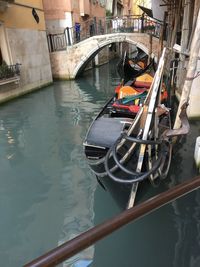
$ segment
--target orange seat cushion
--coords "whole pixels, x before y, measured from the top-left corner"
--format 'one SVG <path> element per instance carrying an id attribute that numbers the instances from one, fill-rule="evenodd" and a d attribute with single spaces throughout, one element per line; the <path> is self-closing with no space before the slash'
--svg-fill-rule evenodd
<path id="1" fill-rule="evenodd" d="M 138 94 L 138 91 L 130 86 L 124 86 L 120 88 L 118 95 L 118 99 L 120 99 L 126 96 L 130 95 L 134 95 Z"/>
<path id="2" fill-rule="evenodd" d="M 145 88 L 149 89 L 151 85 L 151 82 L 145 82 L 139 81 L 135 81 L 134 86 L 137 87 L 141 88 Z"/>
<path id="3" fill-rule="evenodd" d="M 153 78 L 150 74 L 146 74 L 146 73 L 136 78 L 136 80 L 134 84 L 134 86 L 139 87 L 148 88 L 146 89 L 150 88 L 151 84 L 153 80 Z"/>

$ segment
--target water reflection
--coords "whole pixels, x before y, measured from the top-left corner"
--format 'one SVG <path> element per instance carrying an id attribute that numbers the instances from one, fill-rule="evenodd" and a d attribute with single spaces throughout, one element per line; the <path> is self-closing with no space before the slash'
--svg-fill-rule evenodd
<path id="1" fill-rule="evenodd" d="M 82 147 L 82 143 L 89 125 L 101 107 L 111 94 L 119 79 L 116 74 L 114 65 L 106 65 L 98 69 L 89 71 L 77 81 L 64 82 L 56 82 L 51 86 L 39 92 L 25 96 L 0 107 L 0 208 L 1 217 L 0 222 L 0 266 L 17 267 L 86 230 L 120 212 L 108 193 L 103 191 L 97 184 L 86 163 Z M 96 267 L 109 266 L 122 267 L 130 266 L 153 267 L 157 266 L 168 267 L 196 267 L 200 265 L 200 192 L 197 191 L 184 198 L 180 199 L 126 227 L 67 261 L 60 266 L 80 267 L 90 265 Z M 193 154 L 194 144 L 196 136 L 200 135 L 200 126 L 193 121 L 191 134 L 180 144 L 181 149 L 174 150 L 172 166 L 169 176 L 159 188 L 150 190 L 148 195 L 153 195 L 177 184 L 197 174 L 194 167 Z"/>
<path id="2" fill-rule="evenodd" d="M 58 243 L 59 245 L 85 231 L 93 226 L 93 222 L 94 214 L 93 210 L 94 194 L 97 185 L 96 181 L 89 171 L 85 161 L 85 157 L 82 150 L 82 143 L 88 127 L 91 121 L 99 111 L 100 108 L 106 99 L 111 93 L 110 86 L 101 84 L 102 82 L 111 83 L 107 76 L 102 80 L 96 79 L 99 75 L 99 68 L 95 70 L 95 80 L 91 79 L 94 73 L 91 73 L 90 79 L 84 78 L 84 77 L 77 82 L 73 81 L 66 83 L 60 82 L 56 83 L 56 89 L 54 93 L 56 108 L 56 114 L 59 118 L 58 128 L 66 133 L 66 142 L 69 144 L 66 147 L 66 151 L 62 149 L 61 154 L 62 159 L 65 158 L 65 162 L 70 161 L 63 169 L 62 176 L 62 186 L 67 192 L 67 196 L 61 237 Z M 92 261 L 94 254 L 94 246 L 91 247 L 78 254 L 65 262 L 63 266 L 88 266 Z M 67 153 L 70 144 L 72 145 L 70 153 Z M 105 88 L 105 92 L 97 91 L 101 88 Z M 66 155 L 70 155 L 70 160 Z"/>
<path id="3" fill-rule="evenodd" d="M 199 190 L 192 193 L 187 196 L 173 202 L 172 205 L 174 211 L 173 218 L 174 222 L 174 226 L 177 231 L 177 240 L 175 244 L 173 267 L 180 267 L 178 266 L 186 267 L 190 266 L 193 267 L 200 266 L 200 223 L 200 192 Z M 175 147 L 173 155 L 172 167 L 170 171 L 170 177 L 169 188 L 185 180 L 198 175 L 197 169 L 195 168 L 193 156 L 196 137 L 199 135 L 200 126 L 196 125 L 196 122 L 191 122 L 191 128 L 190 132 L 187 137 L 182 138 L 178 145 Z"/>
<path id="4" fill-rule="evenodd" d="M 0 175 L 1 179 L 0 196 L 0 209 L 1 213 L 0 230 L 1 241 L 0 246 L 0 265 L 8 267 L 22 266 L 26 262 L 36 257 L 93 226 L 94 213 L 93 209 L 94 201 L 94 194 L 97 184 L 85 163 L 82 147 L 84 137 L 91 121 L 110 93 L 108 89 L 111 82 L 108 69 L 104 70 L 104 79 L 95 80 L 92 71 L 87 73 L 87 78 L 83 76 L 78 82 L 57 82 L 47 88 L 36 93 L 30 94 L 0 107 Z M 94 245 L 80 254 L 64 263 L 64 266 L 76 266 L 90 263 L 94 255 Z"/>
<path id="5" fill-rule="evenodd" d="M 172 205 L 174 209 L 174 217 L 175 227 L 177 230 L 178 237 L 177 241 L 175 245 L 175 252 L 173 266 L 176 267 L 181 266 L 185 267 L 189 266 L 193 267 L 194 266 L 200 266 L 198 263 L 200 263 L 200 257 L 199 253 L 200 249 L 200 230 L 199 226 L 200 222 L 200 196 L 199 192 L 194 192 L 196 193 L 191 194 L 180 201 L 180 200 L 175 201 Z"/>
<path id="6" fill-rule="evenodd" d="M 58 125 L 58 130 L 65 133 L 66 143 L 62 148 L 60 152 L 61 158 L 66 160 L 62 170 L 61 178 L 62 188 L 66 194 L 64 208 L 62 231 L 57 245 L 59 245 L 71 239 L 90 228 L 93 226 L 93 220 L 94 216 L 93 209 L 93 199 L 96 186 L 96 182 L 91 175 L 87 168 L 82 150 L 82 141 L 85 134 L 85 128 L 82 127 L 83 119 L 87 114 L 91 114 L 91 111 L 97 107 L 92 103 L 92 96 L 82 91 L 77 83 L 73 81 L 68 83 L 57 83 L 56 89 L 54 92 L 56 107 L 56 114 L 59 118 Z M 65 262 L 62 266 L 78 266 L 78 264 L 89 264 L 93 258 L 94 252 L 94 246 L 91 247 L 73 257 Z M 69 144 L 71 148 L 69 152 Z"/>
<path id="7" fill-rule="evenodd" d="M 1 147 L 0 156 L 0 175 L 1 179 L 0 196 L 1 199 L 0 204 L 1 217 L 0 224 L 0 234 L 1 238 L 0 249 L 1 266 L 20 266 L 20 264 L 23 260 L 25 255 L 29 256 L 31 251 L 26 249 L 29 246 L 38 249 L 38 243 L 31 238 L 31 233 L 32 229 L 36 237 L 38 231 L 34 232 L 33 228 L 28 230 L 33 221 L 38 220 L 40 221 L 40 209 L 37 210 L 37 214 L 31 211 L 35 208 L 34 207 L 46 201 L 49 188 L 48 182 L 40 178 L 43 176 L 41 169 L 42 168 L 36 167 L 40 158 L 40 155 L 34 158 L 36 151 L 32 150 L 32 155 L 30 155 L 29 151 L 32 147 L 30 131 L 31 125 L 29 119 L 30 119 L 31 107 L 28 102 L 22 104 L 22 101 L 17 101 L 11 105 L 6 105 L 1 107 L 1 122 L 0 143 Z M 42 229 L 44 227 L 42 222 L 38 224 L 38 229 Z"/>

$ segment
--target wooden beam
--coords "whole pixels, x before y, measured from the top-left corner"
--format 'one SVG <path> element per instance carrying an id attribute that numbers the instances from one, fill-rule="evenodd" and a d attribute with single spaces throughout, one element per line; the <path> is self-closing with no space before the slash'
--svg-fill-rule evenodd
<path id="1" fill-rule="evenodd" d="M 195 77 L 196 70 L 197 66 L 198 58 L 200 47 L 200 11 L 199 9 L 198 16 L 196 26 L 194 34 L 191 45 L 191 51 L 189 60 L 188 65 L 186 78 L 184 84 L 182 91 L 182 94 L 180 99 L 179 106 L 178 110 L 174 127 L 176 130 L 176 128 L 180 128 L 181 124 L 181 122 L 179 116 L 179 115 L 181 111 L 181 107 L 184 103 L 188 103 L 189 101 L 190 93 L 194 77 Z"/>
<path id="2" fill-rule="evenodd" d="M 189 0 L 184 0 L 184 11 L 182 28 L 181 45 L 181 52 L 179 58 L 180 60 L 177 71 L 177 87 L 180 88 L 183 83 L 184 78 L 185 74 L 184 68 L 185 64 L 185 60 L 186 58 L 184 54 L 187 49 L 189 40 L 189 26 L 190 22 L 189 21 L 191 6 L 191 1 Z"/>

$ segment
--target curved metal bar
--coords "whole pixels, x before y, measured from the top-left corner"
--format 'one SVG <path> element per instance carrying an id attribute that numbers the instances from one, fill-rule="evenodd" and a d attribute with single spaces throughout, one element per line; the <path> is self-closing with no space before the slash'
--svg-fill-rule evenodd
<path id="1" fill-rule="evenodd" d="M 143 173 L 141 176 L 141 173 L 137 173 L 137 176 L 133 174 L 134 176 L 134 178 L 130 179 L 122 179 L 112 174 L 108 166 L 108 157 L 109 153 L 107 153 L 104 164 L 105 168 L 106 171 L 109 177 L 114 181 L 120 183 L 132 184 L 136 182 L 139 182 L 145 179 L 150 175 L 156 171 L 159 167 L 163 160 L 163 156 L 161 153 L 161 155 L 155 163 L 151 170 L 148 170 L 150 171 Z"/>
<path id="2" fill-rule="evenodd" d="M 117 157 L 117 152 L 116 150 L 118 145 L 122 140 L 127 138 L 123 136 L 123 133 L 118 139 L 110 150 L 108 150 L 107 154 L 109 158 L 110 158 L 112 155 L 115 161 L 116 165 L 111 168 L 110 171 L 113 172 L 119 167 L 122 170 L 128 174 L 133 175 L 138 175 L 138 173 L 136 172 L 131 171 L 124 167 L 121 163 L 125 163 L 127 159 L 128 155 L 128 152 L 124 155 L 122 159 L 119 160 Z M 100 173 L 93 170 L 92 170 L 95 174 L 102 177 L 106 176 L 107 172 L 104 172 Z M 154 144 L 161 144 L 161 141 L 154 141 L 148 140 L 148 142 L 147 144 L 153 145 Z M 138 143 L 142 144 L 144 143 L 140 142 L 140 141 L 140 139 L 135 138 L 131 139 L 130 137 L 130 141 L 134 140 L 139 141 Z M 105 163 L 106 157 L 101 161 Z M 142 141 L 145 141 L 145 145 L 146 143 L 146 141 L 145 140 L 141 140 Z M 128 138 L 127 140 L 129 140 Z M 136 143 L 138 142 L 134 142 Z"/>
<path id="3" fill-rule="evenodd" d="M 186 102 L 182 105 L 181 110 L 179 117 L 181 121 L 181 127 L 178 129 L 172 129 L 166 130 L 163 134 L 162 138 L 166 139 L 166 140 L 170 138 L 182 135 L 186 135 L 189 132 L 190 128 L 190 127 L 186 111 L 188 104 Z"/>
<path id="4" fill-rule="evenodd" d="M 108 152 L 110 155 L 112 151 L 112 154 L 113 158 L 117 166 L 126 173 L 132 175 L 138 175 L 138 173 L 136 172 L 134 172 L 128 169 L 121 164 L 120 161 L 117 156 L 117 143 L 116 141 L 115 146 L 114 144 Z"/>
<path id="5" fill-rule="evenodd" d="M 135 147 L 135 143 L 134 142 L 131 146 L 131 147 L 125 155 L 121 158 L 119 162 L 121 163 L 125 163 L 127 160 L 131 152 L 134 148 Z M 100 177 L 105 177 L 107 174 L 106 170 L 105 172 L 98 173 L 100 172 L 95 171 L 92 169 L 90 170 L 96 175 Z M 117 170 L 119 168 L 117 164 L 111 168 L 110 171 L 113 172 Z M 105 157 L 104 157 L 102 163 L 101 161 L 102 165 L 105 161 Z M 93 164 L 90 164 L 90 161 L 89 164 L 91 165 Z M 94 163 L 93 165 L 95 165 Z M 112 157 L 112 154 L 111 155 Z"/>
<path id="6" fill-rule="evenodd" d="M 129 149 L 126 153 L 120 160 L 119 162 L 121 163 L 125 163 L 127 160 L 130 154 L 134 148 L 136 144 L 137 143 L 133 143 Z M 101 159 L 95 161 L 95 164 L 94 162 L 87 159 L 90 165 L 94 165 L 103 164 L 105 162 L 105 158 L 106 156 Z M 102 173 L 97 172 L 92 169 L 91 169 L 93 173 L 99 176 L 99 177 L 103 177 L 107 175 L 107 173 L 105 172 L 100 172 Z M 116 171 L 118 169 L 118 165 L 113 166 L 110 170 L 112 172 Z M 119 148 L 124 144 L 122 144 L 118 143 L 120 144 L 116 145 L 120 147 L 116 147 Z M 123 138 L 119 138 L 119 139 L 121 142 Z M 111 156 L 112 156 L 111 152 L 110 155 Z M 107 154 L 109 152 L 108 150 Z"/>
<path id="7" fill-rule="evenodd" d="M 145 144 L 152 145 L 161 144 L 162 142 L 162 140 L 152 141 L 154 140 L 145 140 L 136 138 L 129 136 L 125 133 L 121 133 L 123 134 L 121 135 L 124 139 L 140 144 Z"/>

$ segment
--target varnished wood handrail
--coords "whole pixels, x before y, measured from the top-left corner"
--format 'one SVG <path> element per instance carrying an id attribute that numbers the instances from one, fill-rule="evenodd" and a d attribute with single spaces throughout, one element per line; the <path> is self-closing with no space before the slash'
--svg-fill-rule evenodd
<path id="1" fill-rule="evenodd" d="M 25 267 L 47 267 L 54 266 L 60 263 L 76 254 L 82 250 L 90 246 L 99 240 L 103 238 L 125 225 L 163 206 L 170 202 L 187 194 L 200 187 L 200 175 L 198 177 L 191 179 L 180 184 L 138 205 L 125 211 L 111 219 L 108 220 L 103 223 L 96 226 L 92 228 L 71 240 L 57 247 L 36 259 L 23 266 Z"/>

